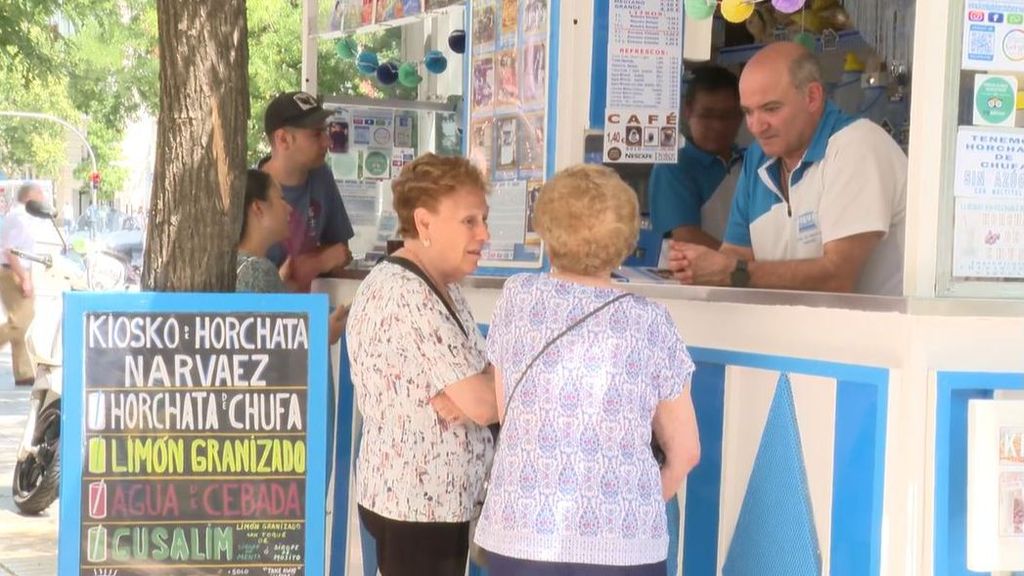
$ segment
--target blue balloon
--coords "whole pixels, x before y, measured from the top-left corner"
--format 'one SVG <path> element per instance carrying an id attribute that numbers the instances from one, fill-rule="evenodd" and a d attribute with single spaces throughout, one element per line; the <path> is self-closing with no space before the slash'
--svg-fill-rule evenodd
<path id="1" fill-rule="evenodd" d="M 357 67 L 360 72 L 365 75 L 370 75 L 375 74 L 379 66 L 379 62 L 376 53 L 363 51 L 357 58 Z"/>
<path id="2" fill-rule="evenodd" d="M 379 83 L 386 86 L 394 84 L 398 79 L 399 69 L 398 65 L 394 62 L 389 61 L 377 68 L 376 72 L 376 76 Z"/>
<path id="3" fill-rule="evenodd" d="M 439 74 L 445 71 L 447 67 L 447 59 L 440 51 L 432 50 L 425 55 L 424 65 L 428 71 L 434 74 Z"/>
<path id="4" fill-rule="evenodd" d="M 466 39 L 464 30 L 458 29 L 451 32 L 448 38 L 448 45 L 453 52 L 459 54 L 464 54 L 466 45 L 465 43 Z"/>

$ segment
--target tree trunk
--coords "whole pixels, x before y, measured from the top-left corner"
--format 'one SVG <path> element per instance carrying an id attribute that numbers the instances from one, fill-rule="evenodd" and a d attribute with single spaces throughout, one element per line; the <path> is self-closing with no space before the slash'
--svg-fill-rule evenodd
<path id="1" fill-rule="evenodd" d="M 249 114 L 246 0 L 157 0 L 160 71 L 160 105 L 157 136 L 157 151 L 142 283 L 145 289 L 158 291 L 233 292 L 235 280 L 235 251 L 240 232 L 245 183 L 246 130 Z"/>

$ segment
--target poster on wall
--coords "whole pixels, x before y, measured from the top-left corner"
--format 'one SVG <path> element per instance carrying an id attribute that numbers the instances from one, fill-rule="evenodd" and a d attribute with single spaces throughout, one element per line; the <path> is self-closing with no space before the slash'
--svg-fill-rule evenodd
<path id="1" fill-rule="evenodd" d="M 128 302 L 113 295 L 80 293 L 68 296 L 64 356 L 65 376 L 79 393 L 63 396 L 59 574 L 89 576 L 112 573 L 120 576 L 245 574 L 253 576 L 323 574 L 325 464 L 325 440 L 327 381 L 326 343 L 326 299 L 290 296 L 147 294 Z"/>
<path id="2" fill-rule="evenodd" d="M 454 7 L 464 5 L 467 0 L 317 0 L 317 29 L 322 34 L 335 36 L 339 33 L 357 32 L 360 27 L 375 25 L 398 26 L 422 18 L 427 15 L 440 13 Z"/>
<path id="3" fill-rule="evenodd" d="M 999 430 L 999 510 L 999 536 L 1019 539 L 1024 547 L 1024 428 L 1004 427 Z"/>
<path id="4" fill-rule="evenodd" d="M 680 0 L 609 0 L 609 33 L 605 120 L 604 161 L 615 163 L 673 163 L 677 161 L 677 134 L 668 132 L 678 130 L 678 115 L 680 108 L 680 77 L 682 62 L 682 41 L 683 15 Z"/>
<path id="5" fill-rule="evenodd" d="M 966 70 L 1015 72 L 1024 72 L 1024 0 L 967 0 L 964 13 L 964 30 L 962 56 L 962 68 Z"/>
<path id="6" fill-rule="evenodd" d="M 539 238 L 531 227 L 532 195 L 538 191 L 546 170 L 546 141 L 550 47 L 549 42 L 550 8 L 547 0 L 479 0 L 471 4 L 470 87 L 469 157 L 495 185 L 491 200 L 492 239 L 480 267 L 534 268 L 542 266 L 542 259 Z M 495 223 L 500 234 L 494 234 Z"/>
<path id="7" fill-rule="evenodd" d="M 957 134 L 954 191 L 956 198 L 1009 198 L 1024 199 L 1024 130 L 960 127 Z"/>
<path id="8" fill-rule="evenodd" d="M 1024 564 L 1024 401 L 1007 399 L 971 400 L 968 406 L 967 521 L 967 569 L 976 572 L 1007 572 L 1020 569 Z"/>
<path id="9" fill-rule="evenodd" d="M 954 190 L 954 234 L 953 273 L 955 277 L 986 278 L 1024 278 L 1024 131 L 1011 129 L 960 127 L 957 139 Z"/>
<path id="10" fill-rule="evenodd" d="M 1024 278 L 1024 200 L 996 198 L 955 198 L 953 276 L 961 278 L 996 278 L 1017 279 Z"/>

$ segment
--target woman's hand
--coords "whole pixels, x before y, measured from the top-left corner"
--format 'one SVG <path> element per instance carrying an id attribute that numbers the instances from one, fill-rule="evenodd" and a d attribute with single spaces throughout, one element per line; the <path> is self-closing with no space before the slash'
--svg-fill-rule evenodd
<path id="1" fill-rule="evenodd" d="M 443 392 L 441 392 L 430 400 L 431 406 L 442 420 L 450 424 L 456 424 L 464 422 L 467 419 L 465 415 L 453 401 Z"/>
<path id="2" fill-rule="evenodd" d="M 337 343 L 346 326 L 347 318 L 350 306 L 345 305 L 338 305 L 329 317 L 329 341 L 331 345 Z"/>

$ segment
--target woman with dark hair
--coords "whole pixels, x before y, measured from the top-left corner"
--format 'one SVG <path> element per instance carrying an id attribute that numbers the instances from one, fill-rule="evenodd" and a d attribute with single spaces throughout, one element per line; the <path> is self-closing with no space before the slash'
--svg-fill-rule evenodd
<path id="1" fill-rule="evenodd" d="M 250 168 L 247 173 L 242 230 L 238 249 L 236 269 L 236 292 L 282 293 L 295 291 L 281 279 L 288 276 L 280 271 L 266 255 L 270 247 L 285 240 L 289 233 L 289 218 L 292 208 L 285 199 L 281 187 L 267 173 Z M 347 306 L 338 306 L 329 318 L 330 343 L 335 343 L 340 337 L 347 313 Z M 283 268 L 290 265 L 286 260 Z"/>
<path id="2" fill-rule="evenodd" d="M 266 173 L 253 169 L 248 169 L 247 175 L 243 222 L 240 242 L 238 246 L 236 292 L 289 292 L 277 268 L 266 256 L 270 247 L 284 240 L 288 234 L 288 224 L 291 207 L 285 200 L 280 186 Z"/>

